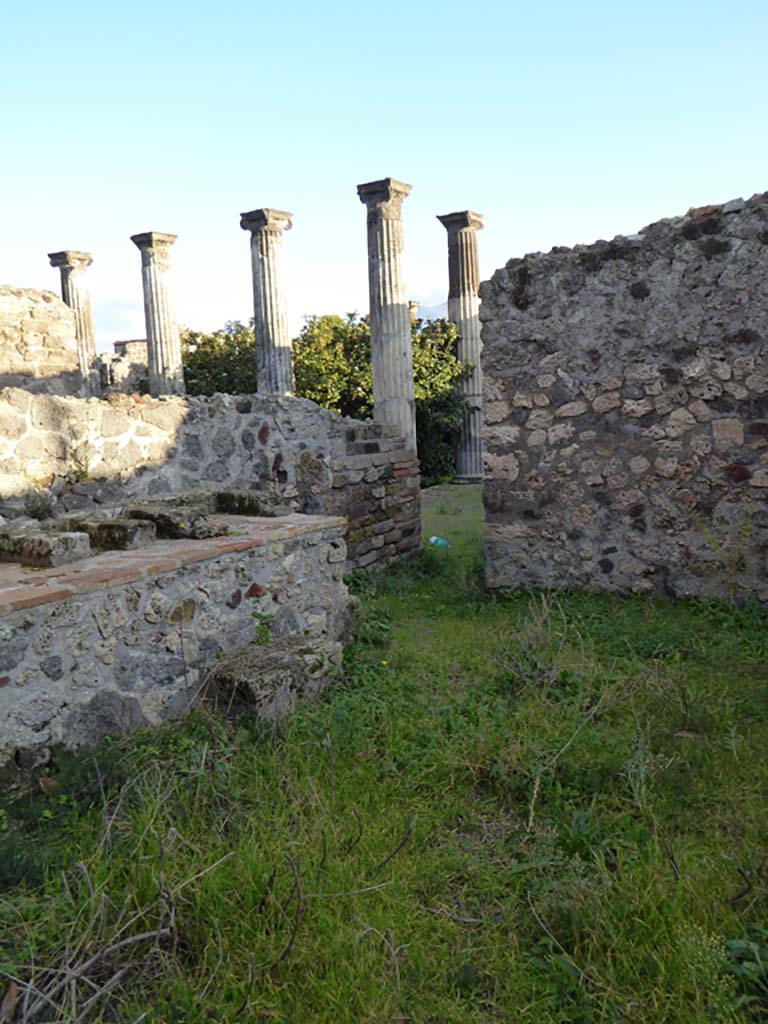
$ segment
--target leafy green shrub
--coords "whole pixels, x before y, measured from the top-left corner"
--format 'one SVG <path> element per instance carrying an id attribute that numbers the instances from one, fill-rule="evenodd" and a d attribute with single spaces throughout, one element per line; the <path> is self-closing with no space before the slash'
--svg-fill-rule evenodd
<path id="1" fill-rule="evenodd" d="M 23 508 L 26 516 L 42 521 L 51 517 L 53 513 L 54 501 L 53 495 L 49 491 L 41 490 L 29 491 L 25 496 Z"/>
<path id="2" fill-rule="evenodd" d="M 422 482 L 425 486 L 452 478 L 455 465 L 455 451 L 460 435 L 467 402 L 458 384 L 468 372 L 455 355 L 457 333 L 455 327 L 447 321 L 438 320 L 427 323 L 414 334 L 414 381 L 416 401 L 416 418 L 417 440 L 421 464 Z"/>
<path id="3" fill-rule="evenodd" d="M 444 319 L 428 322 L 418 321 L 412 325 L 413 359 L 417 436 L 423 483 L 428 484 L 452 477 L 454 466 L 454 451 L 460 432 L 466 401 L 458 385 L 467 371 L 456 356 L 456 327 Z M 293 344 L 296 393 L 342 414 L 358 418 L 371 417 L 373 410 L 370 353 L 370 329 L 368 319 L 349 314 L 346 319 L 336 315 L 311 317 Z"/>
<path id="4" fill-rule="evenodd" d="M 731 963 L 728 971 L 736 980 L 739 989 L 742 994 L 742 1005 L 749 1006 L 754 1010 L 756 1018 L 763 1019 L 761 1015 L 768 1012 L 768 928 L 751 925 L 748 939 L 727 941 L 726 947 Z"/>
<path id="5" fill-rule="evenodd" d="M 370 334 L 368 321 L 349 313 L 345 319 L 337 315 L 317 316 L 308 319 L 298 338 L 293 341 L 293 362 L 297 395 L 310 399 L 322 406 L 354 418 L 367 418 L 372 416 L 373 408 L 370 350 Z"/>
<path id="6" fill-rule="evenodd" d="M 296 394 L 348 417 L 363 419 L 373 416 L 369 321 L 354 314 L 310 317 L 292 347 Z M 467 404 L 458 384 L 468 371 L 456 357 L 457 328 L 446 320 L 416 321 L 412 330 L 417 439 L 424 485 L 451 478 L 454 468 L 454 454 Z M 196 395 L 255 393 L 257 388 L 252 319 L 249 328 L 237 320 L 210 334 L 188 331 L 182 339 L 186 393 Z"/>
<path id="7" fill-rule="evenodd" d="M 0 894 L 20 883 L 40 886 L 48 873 L 59 869 L 71 860 L 70 846 L 73 833 L 77 835 L 81 823 L 94 807 L 102 805 L 107 792 L 116 791 L 128 781 L 130 768 L 119 745 L 107 739 L 92 749 L 88 757 L 56 747 L 53 748 L 50 766 L 24 786 L 17 788 L 9 787 L 0 793 Z M 40 843 L 32 838 L 44 832 L 46 842 Z"/>
<path id="8" fill-rule="evenodd" d="M 238 321 L 228 321 L 223 328 L 210 334 L 188 331 L 182 336 L 182 351 L 186 389 L 188 394 L 209 396 L 216 393 L 247 394 L 257 392 L 254 347 L 253 320 L 249 328 Z"/>

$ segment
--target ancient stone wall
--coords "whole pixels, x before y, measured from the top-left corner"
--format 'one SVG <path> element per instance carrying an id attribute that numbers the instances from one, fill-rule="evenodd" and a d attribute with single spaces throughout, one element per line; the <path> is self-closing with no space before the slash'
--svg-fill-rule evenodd
<path id="1" fill-rule="evenodd" d="M 140 550 L 109 552 L 55 569 L 35 570 L 0 564 L 0 767 L 13 757 L 23 767 L 26 754 L 37 758 L 39 749 L 55 742 L 75 746 L 115 732 L 162 720 L 198 699 L 207 668 L 220 656 L 261 638 L 266 668 L 283 640 L 298 640 L 295 656 L 326 662 L 339 654 L 347 623 L 347 593 L 342 578 L 345 557 L 344 522 L 338 518 L 294 516 L 273 520 L 234 520 L 231 535 L 198 541 L 163 541 Z M 280 693 L 281 679 L 272 672 L 269 698 L 290 704 L 296 693 Z M 254 679 L 261 669 L 260 647 L 254 654 Z M 315 674 L 313 665 L 307 665 L 310 686 Z"/>
<path id="2" fill-rule="evenodd" d="M 15 386 L 53 394 L 78 394 L 83 384 L 79 370 L 74 312 L 52 293 L 0 286 L 0 387 Z"/>
<path id="3" fill-rule="evenodd" d="M 512 260 L 481 287 L 484 352 L 486 477 L 485 483 L 487 582 L 490 587 L 549 586 L 664 593 L 673 596 L 716 594 L 735 599 L 751 593 L 768 602 L 768 193 L 653 224 L 636 235 Z"/>
<path id="4" fill-rule="evenodd" d="M 349 519 L 349 568 L 364 568 L 382 564 L 419 549 L 419 478 L 416 458 L 391 426 L 347 419 L 303 399 L 268 396 L 218 396 L 208 399 L 111 394 L 107 400 L 64 398 L 11 388 L 0 392 L 0 500 L 21 506 L 26 494 L 43 491 L 56 497 L 55 514 L 79 510 L 94 502 L 118 507 L 134 497 L 158 497 L 195 491 L 249 491 L 261 496 L 266 510 L 342 515 Z"/>
<path id="5" fill-rule="evenodd" d="M 123 392 L 145 394 L 149 393 L 148 370 L 148 353 L 146 340 L 114 341 L 114 353 L 102 353 L 98 358 L 98 366 L 100 374 L 102 390 L 112 389 Z"/>

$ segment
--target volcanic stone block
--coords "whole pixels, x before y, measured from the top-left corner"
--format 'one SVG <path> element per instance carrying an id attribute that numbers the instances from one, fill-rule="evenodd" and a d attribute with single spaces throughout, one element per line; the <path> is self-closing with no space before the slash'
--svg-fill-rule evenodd
<path id="1" fill-rule="evenodd" d="M 156 540 L 157 530 L 155 523 L 147 519 L 115 518 L 93 519 L 79 519 L 75 517 L 63 521 L 64 529 L 81 531 L 87 533 L 93 547 L 105 550 L 124 550 L 145 547 Z"/>
<path id="2" fill-rule="evenodd" d="M 264 517 L 271 517 L 288 514 L 289 510 L 286 506 L 276 506 L 269 500 L 269 496 L 249 491 L 224 491 L 216 493 L 216 510 L 222 514 Z"/>
<path id="3" fill-rule="evenodd" d="M 0 530 L 0 561 L 16 562 L 26 565 L 45 567 L 53 567 L 87 558 L 91 552 L 88 534 L 84 532 L 66 532 L 37 530 L 24 527 Z"/>
<path id="4" fill-rule="evenodd" d="M 151 521 L 155 526 L 159 538 L 177 539 L 181 538 L 196 539 L 229 534 L 229 527 L 225 524 L 211 522 L 203 515 L 188 506 L 176 506 L 143 504 L 127 510 L 127 516 L 131 519 Z"/>
<path id="5" fill-rule="evenodd" d="M 208 684 L 206 698 L 218 706 L 240 714 L 254 714 L 270 722 L 278 721 L 291 711 L 299 701 L 319 691 L 341 667 L 342 644 L 334 640 L 307 639 L 290 635 L 264 644 L 252 643 L 218 662 Z"/>

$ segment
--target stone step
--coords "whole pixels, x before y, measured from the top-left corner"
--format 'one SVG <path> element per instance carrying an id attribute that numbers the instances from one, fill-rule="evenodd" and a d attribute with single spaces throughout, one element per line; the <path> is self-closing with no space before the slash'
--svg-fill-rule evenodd
<path id="1" fill-rule="evenodd" d="M 198 539 L 223 535 L 229 533 L 229 527 L 225 523 L 209 521 L 206 515 L 189 506 L 180 505 L 176 507 L 165 505 L 147 503 L 127 509 L 128 519 L 149 521 L 156 527 L 157 537 L 175 539 L 187 538 Z"/>
<path id="2" fill-rule="evenodd" d="M 81 531 L 87 533 L 93 548 L 104 550 L 128 550 L 145 547 L 153 543 L 157 537 L 157 529 L 154 522 L 144 519 L 114 518 L 100 518 L 96 519 L 72 517 L 72 518 L 57 520 L 56 528 L 71 531 Z"/>
<path id="3" fill-rule="evenodd" d="M 220 491 L 215 493 L 215 511 L 222 514 L 264 517 L 284 516 L 290 514 L 290 508 L 286 505 L 276 504 L 272 495 L 262 492 L 238 490 L 239 491 Z"/>
<path id="4" fill-rule="evenodd" d="M 87 532 L 79 532 L 35 529 L 26 527 L 0 529 L 0 561 L 15 562 L 25 565 L 40 567 L 54 567 L 88 558 L 91 554 L 91 546 Z"/>

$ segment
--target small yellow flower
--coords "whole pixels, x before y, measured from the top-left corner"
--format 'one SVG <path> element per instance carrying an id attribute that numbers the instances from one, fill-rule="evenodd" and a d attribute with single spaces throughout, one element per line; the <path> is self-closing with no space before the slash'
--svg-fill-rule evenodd
<path id="1" fill-rule="evenodd" d="M 386 660 L 382 660 L 381 663 L 382 666 L 386 666 L 388 665 L 388 661 Z"/>

